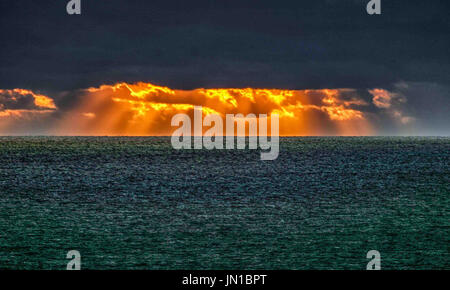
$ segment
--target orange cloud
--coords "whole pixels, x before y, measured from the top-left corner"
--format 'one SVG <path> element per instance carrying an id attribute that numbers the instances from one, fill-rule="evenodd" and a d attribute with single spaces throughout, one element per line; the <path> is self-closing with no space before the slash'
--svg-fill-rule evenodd
<path id="1" fill-rule="evenodd" d="M 276 113 L 280 115 L 280 134 L 285 136 L 298 135 L 369 135 L 374 132 L 365 117 L 364 113 L 352 107 L 368 105 L 362 100 L 357 98 L 347 99 L 341 98 L 341 94 L 355 92 L 351 89 L 321 90 L 291 90 L 269 89 L 243 88 L 176 90 L 147 83 L 120 83 L 113 85 L 104 85 L 97 88 L 91 88 L 79 91 L 80 101 L 76 107 L 66 114 L 55 130 L 55 134 L 122 135 L 169 135 L 177 128 L 170 127 L 170 120 L 175 114 L 184 113 L 192 116 L 194 106 L 203 106 L 203 116 L 210 114 L 218 114 L 224 116 L 228 114 L 269 114 Z"/>
<path id="2" fill-rule="evenodd" d="M 372 99 L 375 106 L 377 106 L 379 108 L 389 108 L 391 107 L 391 103 L 392 97 L 391 93 L 386 90 L 382 89 L 374 89 L 368 91 L 373 95 L 373 99 Z"/>
<path id="3" fill-rule="evenodd" d="M 372 135 L 373 131 L 365 113 L 357 108 L 368 105 L 363 99 L 359 98 L 354 89 L 293 90 L 246 88 L 233 88 L 178 90 L 142 82 L 132 84 L 120 83 L 68 92 L 59 96 L 57 104 L 62 104 L 69 100 L 70 105 L 57 106 L 52 98 L 25 90 L 18 89 L 7 91 L 0 91 L 0 96 L 9 96 L 0 101 L 0 118 L 7 120 L 9 125 L 17 123 L 17 119 L 30 119 L 30 114 L 39 111 L 43 112 L 32 116 L 43 119 L 46 134 L 64 135 L 170 135 L 176 128 L 170 126 L 172 117 L 180 112 L 193 116 L 193 106 L 203 106 L 203 116 L 210 114 L 218 114 L 224 116 L 228 114 L 268 114 L 277 113 L 280 117 L 280 136 L 326 135 Z M 20 110 L 10 108 L 13 97 L 25 96 L 23 104 L 27 107 Z M 0 128 L 0 133 L 9 132 L 16 127 L 3 124 Z M 26 115 L 25 109 L 29 110 Z"/>
<path id="4" fill-rule="evenodd" d="M 29 90 L 20 89 L 4 90 L 0 90 L 0 134 L 6 134 L 10 135 L 19 134 L 28 134 L 28 131 L 32 131 L 31 127 L 38 125 L 43 120 L 52 115 L 57 109 L 53 100 L 47 96 L 35 93 Z"/>
<path id="5" fill-rule="evenodd" d="M 15 102 L 19 102 L 20 99 L 24 99 L 25 97 L 30 96 L 32 97 L 34 101 L 34 105 L 39 109 L 56 109 L 53 99 L 50 98 L 44 95 L 39 94 L 35 94 L 35 93 L 29 90 L 20 89 L 6 90 L 1 90 L 0 88 L 0 93 L 1 99 L 5 100 L 7 98 L 9 98 L 9 101 Z"/>

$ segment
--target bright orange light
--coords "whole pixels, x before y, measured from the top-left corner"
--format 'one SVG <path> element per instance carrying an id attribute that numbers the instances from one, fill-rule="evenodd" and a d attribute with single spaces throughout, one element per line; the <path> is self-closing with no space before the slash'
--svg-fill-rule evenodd
<path id="1" fill-rule="evenodd" d="M 175 114 L 184 113 L 192 116 L 194 106 L 203 106 L 203 117 L 209 114 L 219 114 L 223 117 L 227 114 L 250 114 L 261 115 L 280 114 L 280 135 L 284 136 L 307 135 L 371 135 L 373 132 L 365 114 L 355 107 L 367 105 L 363 100 L 356 97 L 350 100 L 342 97 L 343 92 L 354 92 L 350 89 L 294 90 L 248 88 L 230 88 L 183 90 L 177 90 L 141 82 L 132 84 L 120 83 L 77 91 L 78 104 L 64 114 L 52 129 L 52 134 L 65 135 L 170 135 L 176 128 L 171 127 L 171 119 Z M 36 107 L 57 110 L 56 106 L 51 98 L 27 90 L 15 89 L 15 93 L 33 95 Z M 1 116 L 12 116 L 13 112 L 2 112 L 0 107 Z"/>

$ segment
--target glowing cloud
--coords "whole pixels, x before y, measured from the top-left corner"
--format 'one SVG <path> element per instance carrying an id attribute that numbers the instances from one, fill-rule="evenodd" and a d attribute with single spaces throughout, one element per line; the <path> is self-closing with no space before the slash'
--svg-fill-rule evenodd
<path id="1" fill-rule="evenodd" d="M 20 89 L 6 90 L 0 90 L 0 105 L 0 109 L 6 105 L 7 103 L 10 107 L 19 108 L 22 106 L 27 106 L 28 109 L 56 109 L 53 99 L 46 96 L 40 94 L 36 94 L 29 90 Z M 32 104 L 34 104 L 35 108 L 31 108 L 29 100 L 33 100 Z"/>
<path id="2" fill-rule="evenodd" d="M 365 102 L 361 99 L 354 98 L 349 100 L 340 97 L 344 93 L 356 93 L 352 89 L 332 90 L 288 90 L 247 88 L 176 90 L 147 83 L 137 83 L 133 84 L 119 83 L 114 85 L 105 85 L 80 91 L 77 96 L 80 100 L 77 106 L 67 113 L 55 129 L 56 134 L 84 134 L 93 135 L 97 134 L 116 135 L 170 135 L 174 129 L 170 125 L 171 117 L 178 113 L 192 114 L 194 106 L 199 105 L 203 107 L 204 115 L 215 113 L 224 116 L 228 114 L 267 114 L 276 113 L 280 115 L 280 135 L 362 135 L 373 134 L 363 112 L 351 107 L 354 106 L 366 106 Z M 76 128 L 73 126 L 75 119 L 77 124 Z"/>
<path id="3" fill-rule="evenodd" d="M 56 106 L 53 99 L 25 90 L 0 91 L 2 96 L 7 95 L 10 101 L 0 100 L 0 116 L 10 120 L 14 117 L 23 116 L 21 111 L 8 111 L 5 105 L 11 103 L 10 99 L 16 96 L 27 96 L 27 104 L 33 101 L 33 107 L 29 109 L 56 113 L 50 116 L 45 129 L 46 134 L 65 135 L 170 135 L 176 129 L 170 126 L 171 117 L 179 113 L 192 115 L 194 106 L 202 106 L 204 116 L 212 113 L 224 116 L 228 114 L 280 114 L 280 136 L 307 135 L 372 135 L 374 131 L 365 114 L 360 108 L 368 105 L 353 89 L 295 90 L 246 88 L 224 88 L 214 89 L 176 90 L 147 83 L 118 83 L 114 85 L 103 85 L 99 87 L 79 90 L 62 94 L 56 98 Z M 64 109 L 57 109 L 58 102 L 62 104 L 69 99 L 72 104 Z M 4 125 L 0 132 L 11 132 L 13 126 L 6 130 Z"/>
<path id="4" fill-rule="evenodd" d="M 379 108 L 388 108 L 391 106 L 391 102 L 392 98 L 391 93 L 385 90 L 381 89 L 374 89 L 369 91 L 373 96 L 373 104 Z"/>

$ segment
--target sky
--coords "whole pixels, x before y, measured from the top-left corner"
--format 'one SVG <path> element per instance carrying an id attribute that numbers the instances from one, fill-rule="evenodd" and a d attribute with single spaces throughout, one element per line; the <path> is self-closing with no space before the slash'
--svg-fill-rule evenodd
<path id="1" fill-rule="evenodd" d="M 167 135 L 171 133 L 170 119 L 178 112 L 192 114 L 193 105 L 201 105 L 206 113 L 280 114 L 280 135 L 450 135 L 450 31 L 449 2 L 442 0 L 418 1 L 382 0 L 382 15 L 367 15 L 366 8 L 367 0 L 267 1 L 227 0 L 192 1 L 102 0 L 82 0 L 82 15 L 66 14 L 66 0 L 44 0 L 40 1 L 4 0 L 0 2 L 0 135 Z"/>

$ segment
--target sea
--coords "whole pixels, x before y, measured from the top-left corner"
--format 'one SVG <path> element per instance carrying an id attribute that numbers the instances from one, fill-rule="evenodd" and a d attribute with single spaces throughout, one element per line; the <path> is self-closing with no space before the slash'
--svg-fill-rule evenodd
<path id="1" fill-rule="evenodd" d="M 143 269 L 147 270 L 168 269 L 233 269 L 254 270 L 343 269 L 365 270 L 371 259 L 366 256 L 369 251 L 376 250 L 381 255 L 381 269 L 450 269 L 450 137 L 280 137 L 280 154 L 275 161 L 261 161 L 259 150 L 174 150 L 168 137 L 31 137 L 0 137 L 0 269 L 44 269 L 65 270 L 68 262 L 67 253 L 72 250 L 80 252 L 82 269 Z"/>

